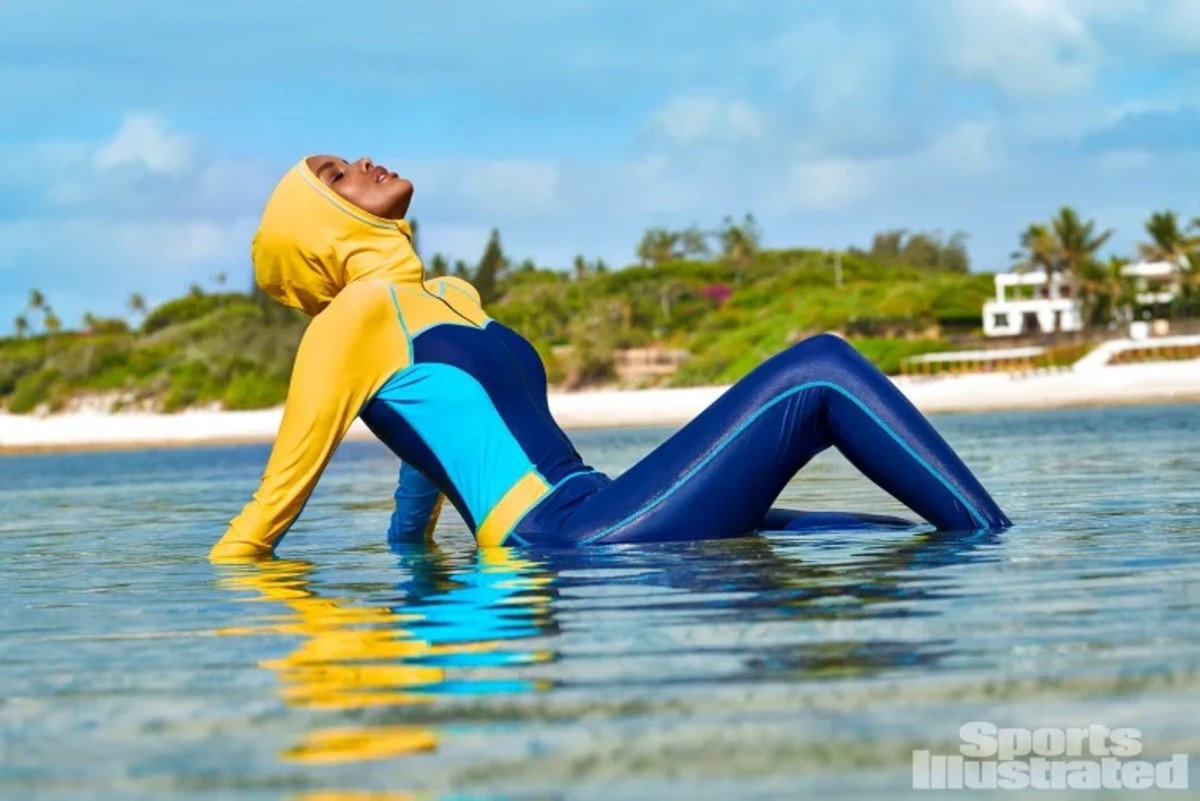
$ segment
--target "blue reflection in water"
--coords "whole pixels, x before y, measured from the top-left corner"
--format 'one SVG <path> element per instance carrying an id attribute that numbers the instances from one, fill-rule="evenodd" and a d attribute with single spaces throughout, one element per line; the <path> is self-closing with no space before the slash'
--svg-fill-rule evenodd
<path id="1" fill-rule="evenodd" d="M 588 549 L 476 552 L 460 519 L 449 509 L 438 528 L 439 549 L 389 552 L 383 543 L 396 461 L 371 442 L 342 447 L 276 562 L 214 569 L 203 555 L 260 475 L 266 447 L 215 447 L 153 452 L 63 454 L 0 459 L 0 777 L 2 798 L 358 798 L 350 787 L 380 798 L 688 796 L 700 798 L 897 795 L 909 788 L 911 750 L 955 751 L 958 726 L 972 719 L 1027 726 L 1093 723 L 1140 728 L 1150 756 L 1196 751 L 1194 721 L 1200 717 L 1200 450 L 1200 406 L 943 417 L 935 421 L 1018 524 L 1004 534 L 832 531 L 714 542 Z M 781 506 L 905 513 L 833 455 L 815 460 L 785 490 Z M 630 431 L 580 433 L 578 447 L 597 468 L 618 473 L 670 432 Z"/>

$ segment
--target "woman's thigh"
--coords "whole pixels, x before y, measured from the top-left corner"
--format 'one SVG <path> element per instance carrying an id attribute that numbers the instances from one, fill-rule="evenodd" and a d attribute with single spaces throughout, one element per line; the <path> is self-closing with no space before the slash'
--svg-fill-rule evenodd
<path id="1" fill-rule="evenodd" d="M 818 366 L 846 344 L 819 336 L 784 351 L 756 368 L 686 426 L 606 487 L 594 494 L 564 521 L 563 534 L 576 542 L 657 541 L 741 536 L 756 530 L 784 486 L 803 465 L 830 444 L 823 414 L 828 387 L 818 380 L 828 372 Z"/>

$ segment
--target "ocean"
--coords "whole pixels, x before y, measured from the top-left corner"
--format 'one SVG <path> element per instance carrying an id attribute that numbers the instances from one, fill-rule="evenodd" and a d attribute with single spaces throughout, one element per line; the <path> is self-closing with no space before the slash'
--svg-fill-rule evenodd
<path id="1" fill-rule="evenodd" d="M 1200 749 L 1200 405 L 937 416 L 933 420 L 1017 524 L 1003 533 L 910 531 L 764 535 L 740 540 L 561 551 L 475 550 L 466 527 L 447 504 L 435 549 L 388 550 L 385 538 L 397 461 L 375 442 L 343 445 L 275 561 L 256 565 L 211 565 L 206 552 L 255 488 L 269 449 L 262 445 L 2 457 L 0 470 L 0 799 L 255 799 L 676 798 L 901 798 L 913 793 L 914 752 L 960 755 L 965 725 L 1026 731 L 1097 727 L 1136 730 L 1141 759 L 1157 762 Z M 802 470 L 779 500 L 783 506 L 907 514 L 833 452 Z M 668 429 L 627 429 L 573 434 L 583 457 L 602 471 L 620 472 L 669 435 Z"/>

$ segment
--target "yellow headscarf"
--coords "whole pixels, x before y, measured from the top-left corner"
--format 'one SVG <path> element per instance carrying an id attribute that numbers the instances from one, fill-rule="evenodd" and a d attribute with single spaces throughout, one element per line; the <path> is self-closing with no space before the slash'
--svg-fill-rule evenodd
<path id="1" fill-rule="evenodd" d="M 361 209 L 339 196 L 315 176 L 303 159 L 280 180 L 267 203 L 251 248 L 256 280 L 264 292 L 285 305 L 301 309 L 312 316 L 320 312 L 349 282 L 372 279 L 397 283 L 422 281 L 423 267 L 412 246 L 412 232 L 407 221 L 382 218 Z"/>

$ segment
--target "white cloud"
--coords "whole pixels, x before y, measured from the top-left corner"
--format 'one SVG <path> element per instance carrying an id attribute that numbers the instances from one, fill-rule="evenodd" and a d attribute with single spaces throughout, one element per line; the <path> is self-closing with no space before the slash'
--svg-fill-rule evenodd
<path id="1" fill-rule="evenodd" d="M 1200 4 L 1193 0 L 1168 0 L 1158 13 L 1148 15 L 1148 20 L 1155 30 L 1158 45 L 1178 55 L 1194 55 L 1200 53 Z"/>
<path id="2" fill-rule="evenodd" d="M 780 182 L 771 189 L 771 198 L 767 207 L 780 214 L 795 211 L 833 210 L 847 208 L 866 197 L 872 191 L 873 179 L 871 164 L 863 161 L 843 158 L 830 158 L 798 162 L 782 173 Z"/>
<path id="3" fill-rule="evenodd" d="M 1057 95 L 1085 88 L 1095 79 L 1102 61 L 1103 52 L 1088 25 L 1087 10 L 1068 0 L 954 0 L 944 6 L 948 26 L 943 39 L 945 64 L 961 77 L 984 81 L 1008 93 L 1018 95 Z"/>
<path id="4" fill-rule="evenodd" d="M 414 215 L 420 218 L 422 208 L 443 208 L 451 214 L 490 217 L 498 223 L 510 219 L 550 214 L 556 209 L 561 189 L 561 167 L 555 160 L 476 159 L 407 160 L 397 158 L 384 161 L 389 164 L 395 163 L 415 185 Z"/>
<path id="5" fill-rule="evenodd" d="M 192 145 L 187 137 L 171 133 L 162 119 L 152 113 L 139 112 L 127 114 L 115 135 L 96 150 L 93 163 L 99 170 L 109 170 L 118 166 L 130 164 L 139 165 L 153 172 L 171 174 L 178 174 L 190 169 L 192 158 Z"/>
<path id="6" fill-rule="evenodd" d="M 942 165 L 963 173 L 988 173 L 999 166 L 1001 157 L 1001 147 L 996 138 L 996 122 L 988 120 L 973 120 L 959 124 L 940 133 L 919 156 L 931 166 Z"/>
<path id="7" fill-rule="evenodd" d="M 709 96 L 688 95 L 672 97 L 652 118 L 653 127 L 677 143 L 686 145 L 708 140 L 753 140 L 763 133 L 764 123 L 761 112 L 746 101 L 735 99 L 725 100 Z"/>
<path id="8" fill-rule="evenodd" d="M 141 280 L 173 284 L 190 277 L 192 268 L 247 263 L 250 239 L 256 219 L 249 216 L 226 224 L 204 219 L 187 220 L 144 218 L 116 222 L 84 217 L 58 218 L 37 217 L 0 221 L 0 264 L 12 265 L 11 272 L 17 272 L 20 264 L 37 264 L 41 275 L 49 279 L 54 272 L 60 281 L 70 275 L 66 283 L 102 287 L 115 280 L 118 270 L 122 279 Z"/>

